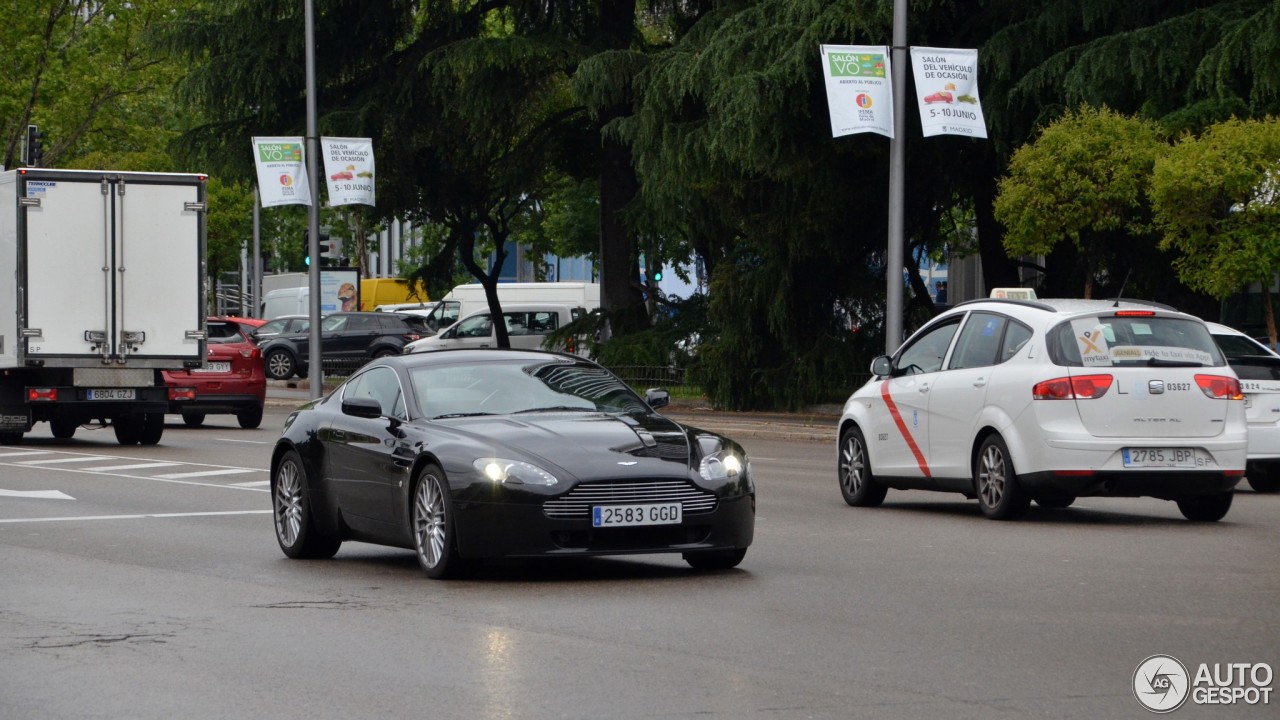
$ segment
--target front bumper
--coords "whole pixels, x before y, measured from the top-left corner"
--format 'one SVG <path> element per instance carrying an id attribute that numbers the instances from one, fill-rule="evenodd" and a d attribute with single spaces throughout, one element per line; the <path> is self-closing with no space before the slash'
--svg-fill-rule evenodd
<path id="1" fill-rule="evenodd" d="M 609 528 L 593 528 L 589 519 L 555 519 L 547 517 L 540 503 L 455 502 L 458 549 L 462 556 L 472 558 L 501 558 L 670 553 L 747 548 L 754 538 L 755 496 L 748 494 L 730 498 L 720 497 L 713 511 L 693 514 L 685 513 L 681 524 Z"/>

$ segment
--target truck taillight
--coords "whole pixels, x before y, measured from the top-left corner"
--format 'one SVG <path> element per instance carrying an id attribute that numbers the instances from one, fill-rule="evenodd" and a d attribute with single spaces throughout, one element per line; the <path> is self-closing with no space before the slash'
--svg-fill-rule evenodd
<path id="1" fill-rule="evenodd" d="M 1241 400 L 1244 399 L 1239 382 L 1236 378 L 1223 376 L 1196 374 L 1195 379 L 1197 384 L 1207 397 L 1218 399 Z"/>
<path id="2" fill-rule="evenodd" d="M 58 390 L 55 388 L 27 388 L 27 398 L 29 402 L 46 401 L 57 401 L 58 397 Z"/>
<path id="3" fill-rule="evenodd" d="M 169 401 L 176 401 L 195 400 L 196 396 L 196 392 L 195 388 L 187 387 L 172 387 L 168 389 Z"/>
<path id="4" fill-rule="evenodd" d="M 1106 393 L 1113 381 L 1112 376 L 1104 374 L 1069 377 L 1063 377 L 1041 382 L 1033 386 L 1033 398 L 1037 400 L 1087 399 L 1095 399 L 1101 397 Z"/>

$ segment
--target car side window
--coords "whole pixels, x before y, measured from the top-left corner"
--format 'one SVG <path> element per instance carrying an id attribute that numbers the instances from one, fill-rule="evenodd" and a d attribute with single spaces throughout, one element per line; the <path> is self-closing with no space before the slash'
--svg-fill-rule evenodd
<path id="1" fill-rule="evenodd" d="M 489 314 L 483 314 L 470 317 L 460 323 L 457 324 L 453 334 L 454 337 L 489 337 L 492 325 Z"/>
<path id="2" fill-rule="evenodd" d="M 325 318 L 321 321 L 321 329 L 325 332 L 337 332 L 345 329 L 349 316 L 343 315 L 332 315 Z"/>
<path id="3" fill-rule="evenodd" d="M 955 369 L 984 367 L 996 364 L 997 356 L 1007 319 L 1002 316 L 984 312 L 972 312 L 966 321 L 956 343 L 949 367 Z"/>
<path id="4" fill-rule="evenodd" d="M 913 340 L 899 355 L 895 364 L 898 369 L 898 374 L 916 374 L 936 372 L 941 369 L 948 348 L 959 326 L 959 317 L 935 326 L 919 337 Z"/>
<path id="5" fill-rule="evenodd" d="M 1010 320 L 1007 325 L 1001 353 L 997 362 L 1002 363 L 1014 357 L 1031 339 L 1033 332 L 1030 328 L 1014 320 Z"/>
<path id="6" fill-rule="evenodd" d="M 530 312 L 528 325 L 530 334 L 546 334 L 555 331 L 558 327 L 558 313 L 550 311 L 538 311 L 536 312 Z"/>
<path id="7" fill-rule="evenodd" d="M 383 415 L 400 419 L 406 419 L 404 399 L 397 376 L 393 370 L 383 367 L 377 367 L 362 374 L 348 383 L 344 391 L 343 399 L 371 398 L 378 402 Z"/>
<path id="8" fill-rule="evenodd" d="M 380 331 L 379 318 L 371 315 L 353 315 L 349 317 L 344 330 L 352 332 L 367 332 L 372 331 L 376 332 Z"/>

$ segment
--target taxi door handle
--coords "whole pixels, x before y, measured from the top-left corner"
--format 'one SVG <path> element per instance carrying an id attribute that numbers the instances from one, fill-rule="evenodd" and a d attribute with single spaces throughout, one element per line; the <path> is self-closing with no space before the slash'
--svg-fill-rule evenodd
<path id="1" fill-rule="evenodd" d="M 921 394 L 926 393 L 928 392 L 929 388 L 930 387 L 926 384 L 922 384 L 918 389 L 918 390 Z"/>
<path id="2" fill-rule="evenodd" d="M 986 382 L 985 378 L 977 378 L 973 383 L 974 388 L 980 388 L 985 386 Z"/>

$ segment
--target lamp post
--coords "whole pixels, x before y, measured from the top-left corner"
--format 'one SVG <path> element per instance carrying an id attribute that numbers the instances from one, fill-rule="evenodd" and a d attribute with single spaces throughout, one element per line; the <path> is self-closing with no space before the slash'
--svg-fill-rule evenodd
<path id="1" fill-rule="evenodd" d="M 306 95 L 306 160 L 310 202 L 308 211 L 309 245 L 309 257 L 319 258 L 319 178 L 317 173 L 318 143 L 317 119 L 314 16 L 313 0 L 304 0 Z M 315 400 L 323 396 L 324 379 L 322 365 L 320 314 L 320 262 L 314 262 L 309 269 L 309 312 L 310 318 L 308 359 L 310 382 L 310 397 Z"/>
<path id="2" fill-rule="evenodd" d="M 903 334 L 904 283 L 903 278 L 904 231 L 903 227 L 905 174 L 905 121 L 906 93 L 905 70 L 907 62 L 907 0 L 894 0 L 893 43 L 891 49 L 894 135 L 890 142 L 891 146 L 887 256 L 887 283 L 885 328 L 887 354 L 893 354 L 901 343 Z"/>

